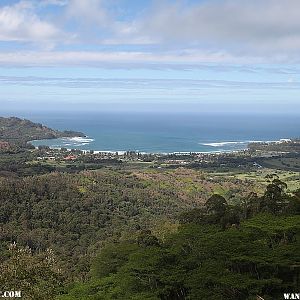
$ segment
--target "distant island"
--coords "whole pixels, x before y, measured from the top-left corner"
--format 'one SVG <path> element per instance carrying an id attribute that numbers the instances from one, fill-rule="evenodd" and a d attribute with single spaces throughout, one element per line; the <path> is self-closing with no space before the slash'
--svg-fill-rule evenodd
<path id="1" fill-rule="evenodd" d="M 85 137 L 86 135 L 81 132 L 67 130 L 65 131 L 61 131 L 52 129 L 39 123 L 35 123 L 29 120 L 15 117 L 10 117 L 6 118 L 4 117 L 0 117 L 0 142 L 4 142 L 9 143 L 13 145 L 24 145 L 30 141 L 35 140 L 50 139 L 54 139 L 64 137 Z"/>

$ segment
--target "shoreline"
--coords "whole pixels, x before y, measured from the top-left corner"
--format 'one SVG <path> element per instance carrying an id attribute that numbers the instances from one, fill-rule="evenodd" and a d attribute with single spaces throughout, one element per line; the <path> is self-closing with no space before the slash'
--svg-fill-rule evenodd
<path id="1" fill-rule="evenodd" d="M 205 154 L 215 154 L 234 153 L 245 152 L 250 150 L 248 145 L 252 143 L 273 144 L 271 143 L 278 144 L 286 142 L 290 142 L 293 140 L 288 138 L 284 138 L 277 140 L 269 141 L 271 140 L 265 141 L 262 140 L 258 141 L 250 141 L 252 140 L 244 141 L 224 141 L 220 142 L 200 143 L 197 144 L 210 147 L 215 147 L 222 146 L 238 144 L 240 145 L 247 144 L 246 148 L 238 149 L 223 149 L 207 151 L 184 151 L 162 152 L 150 152 L 134 150 L 108 150 L 80 149 L 75 147 L 88 145 L 96 140 L 88 136 L 83 137 L 63 137 L 56 139 L 43 139 L 48 141 L 61 139 L 69 141 L 75 141 L 81 143 L 78 145 L 74 145 L 73 149 L 61 146 L 50 146 L 41 144 L 39 145 L 32 145 L 37 149 L 41 146 L 46 146 L 53 150 L 60 150 L 65 149 L 70 152 L 73 150 L 80 151 L 86 154 L 90 153 L 95 154 L 111 154 L 124 155 L 125 153 L 132 152 L 142 155 L 161 155 L 165 156 L 170 155 L 178 155 Z M 29 143 L 35 142 L 36 143 L 44 140 L 33 140 L 28 142 Z M 71 146 L 71 144 L 66 144 L 66 146 Z"/>
<path id="2" fill-rule="evenodd" d="M 81 151 L 84 154 L 110 154 L 125 155 L 126 153 L 130 153 L 130 152 L 142 155 L 157 155 L 166 156 L 170 155 L 187 156 L 193 154 L 197 155 L 200 154 L 211 154 L 218 155 L 226 153 L 234 153 L 245 152 L 249 150 L 248 148 L 242 149 L 225 150 L 205 151 L 188 151 L 160 152 L 150 152 L 131 150 L 104 150 L 82 149 L 71 148 L 61 147 L 56 147 L 44 145 L 40 144 L 42 145 L 37 146 L 33 146 L 36 148 L 34 149 L 39 149 L 39 146 L 46 146 L 50 148 L 48 149 L 55 150 L 60 150 L 65 149 L 69 152 L 73 151 L 73 150 L 77 151 Z"/>
<path id="3" fill-rule="evenodd" d="M 232 150 L 208 151 L 200 151 L 180 152 L 176 152 L 178 151 L 172 152 L 142 152 L 130 150 L 118 150 L 114 151 L 110 150 L 92 150 L 74 149 L 66 148 L 67 151 L 70 152 L 73 150 L 83 152 L 83 154 L 114 154 L 123 155 L 130 152 L 133 152 L 137 154 L 144 155 L 160 155 L 164 156 L 171 155 L 178 155 L 187 156 L 193 154 L 215 154 L 232 153 L 236 153 L 248 151 L 249 149 Z M 52 150 L 61 150 L 65 148 L 63 147 L 53 147 L 47 146 Z M 38 146 L 36 146 L 35 149 L 38 149 Z"/>

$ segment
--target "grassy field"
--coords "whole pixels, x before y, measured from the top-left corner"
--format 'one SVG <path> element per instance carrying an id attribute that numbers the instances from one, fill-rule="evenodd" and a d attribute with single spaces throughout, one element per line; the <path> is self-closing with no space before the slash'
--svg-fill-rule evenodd
<path id="1" fill-rule="evenodd" d="M 286 183 L 288 187 L 287 191 L 292 192 L 300 188 L 300 173 L 293 171 L 278 170 L 263 168 L 256 171 L 236 173 L 237 172 L 217 173 L 211 173 L 215 176 L 222 178 L 229 178 L 241 180 L 243 182 L 251 182 L 255 183 L 256 192 L 261 192 L 266 185 L 270 183 L 270 178 L 268 178 L 268 175 L 273 174 L 281 180 Z"/>

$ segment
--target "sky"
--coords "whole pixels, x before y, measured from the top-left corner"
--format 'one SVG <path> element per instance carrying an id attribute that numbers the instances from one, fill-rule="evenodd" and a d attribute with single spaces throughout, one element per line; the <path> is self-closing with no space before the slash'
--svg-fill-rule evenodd
<path id="1" fill-rule="evenodd" d="M 0 113 L 26 111 L 146 111 L 189 112 L 300 113 L 300 0 L 294 0 L 159 0 L 0 0 Z"/>

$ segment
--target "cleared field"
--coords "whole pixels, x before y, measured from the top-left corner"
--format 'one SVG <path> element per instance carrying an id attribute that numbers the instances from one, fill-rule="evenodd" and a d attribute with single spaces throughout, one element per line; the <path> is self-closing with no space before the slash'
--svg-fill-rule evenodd
<path id="1" fill-rule="evenodd" d="M 234 178 L 240 180 L 244 182 L 251 182 L 256 183 L 255 186 L 258 192 L 262 191 L 266 185 L 267 185 L 271 182 L 270 175 L 278 176 L 279 179 L 287 184 L 288 187 L 287 192 L 292 192 L 300 188 L 300 173 L 294 171 L 276 170 L 267 168 L 263 168 L 256 171 L 236 173 L 237 172 L 217 173 L 212 174 L 221 178 Z"/>

